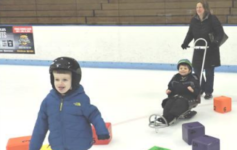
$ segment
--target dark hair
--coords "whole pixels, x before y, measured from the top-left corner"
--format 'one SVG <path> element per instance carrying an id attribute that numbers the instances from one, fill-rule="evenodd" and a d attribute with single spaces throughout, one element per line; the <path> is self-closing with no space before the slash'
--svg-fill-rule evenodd
<path id="1" fill-rule="evenodd" d="M 209 14 L 211 14 L 208 2 L 205 0 L 199 0 L 196 2 L 198 3 L 196 4 L 201 3 L 205 11 L 204 13 L 204 17 Z"/>
<path id="2" fill-rule="evenodd" d="M 191 66 L 185 63 L 182 63 L 178 65 L 178 71 L 181 65 L 182 66 L 188 67 L 189 70 L 192 70 Z"/>

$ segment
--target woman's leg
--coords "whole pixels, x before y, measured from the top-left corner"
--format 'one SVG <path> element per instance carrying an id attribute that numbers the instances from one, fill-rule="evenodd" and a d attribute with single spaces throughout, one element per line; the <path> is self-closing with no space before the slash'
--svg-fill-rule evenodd
<path id="1" fill-rule="evenodd" d="M 205 86 L 206 82 L 204 78 L 203 74 L 202 72 L 202 77 L 201 90 L 201 95 L 204 91 L 205 93 Z M 200 75 L 202 71 L 201 72 L 201 67 L 199 68 L 194 68 L 194 71 L 196 75 L 197 75 L 199 79 L 199 84 L 200 82 Z"/>
<path id="2" fill-rule="evenodd" d="M 205 90 L 206 96 L 205 98 L 207 99 L 212 97 L 212 94 L 214 90 L 213 88 L 214 86 L 214 71 L 215 67 L 210 67 L 205 69 L 206 79 Z"/>

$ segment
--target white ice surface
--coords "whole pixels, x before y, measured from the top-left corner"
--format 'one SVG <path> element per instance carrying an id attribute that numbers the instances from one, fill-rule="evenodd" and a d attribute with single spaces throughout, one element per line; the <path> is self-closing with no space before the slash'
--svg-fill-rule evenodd
<path id="1" fill-rule="evenodd" d="M 155 113 L 162 114 L 161 102 L 166 96 L 165 92 L 168 82 L 177 71 L 160 71 L 138 70 L 106 69 L 98 69 L 82 68 L 82 79 L 81 83 L 91 100 L 91 103 L 97 106 L 101 112 L 103 117 L 106 122 L 112 122 L 112 127 L 113 139 L 109 145 L 92 146 L 91 150 L 147 150 L 155 145 L 175 150 L 190 150 L 193 148 L 182 140 L 182 124 L 185 123 L 197 121 L 205 126 L 206 134 L 220 139 L 221 143 L 221 150 L 229 150 L 236 149 L 235 138 L 237 134 L 237 97 L 236 82 L 237 74 L 231 73 L 215 73 L 214 97 L 224 95 L 232 98 L 232 111 L 225 114 L 218 113 L 213 111 L 213 100 L 202 100 L 201 104 L 195 109 L 198 113 L 195 117 L 189 120 L 182 120 L 167 128 L 160 129 L 158 133 L 153 129 L 148 126 L 148 119 L 150 115 Z M 5 150 L 8 139 L 14 137 L 31 135 L 38 111 L 41 102 L 51 88 L 48 71 L 48 67 L 28 66 L 14 66 L 0 65 L 0 150 Z M 44 144 L 49 143 L 46 137 Z"/>

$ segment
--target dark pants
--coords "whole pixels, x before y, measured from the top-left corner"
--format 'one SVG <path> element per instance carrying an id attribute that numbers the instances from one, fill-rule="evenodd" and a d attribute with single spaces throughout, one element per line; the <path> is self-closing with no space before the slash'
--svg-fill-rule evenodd
<path id="1" fill-rule="evenodd" d="M 189 109 L 189 104 L 188 100 L 184 99 L 186 98 L 175 97 L 171 97 L 170 99 L 169 97 L 164 105 L 163 116 L 167 121 L 169 123 L 175 118 L 179 117 L 181 115 Z"/>
<path id="2" fill-rule="evenodd" d="M 201 90 L 207 94 L 212 94 L 214 89 L 213 90 L 214 82 L 214 71 L 215 67 L 210 67 L 205 69 L 205 74 L 206 80 L 204 80 L 204 76 L 202 76 Z M 195 73 L 199 78 L 200 79 L 201 69 L 202 68 L 194 68 L 194 71 Z M 199 81 L 200 84 L 200 80 L 199 79 Z"/>

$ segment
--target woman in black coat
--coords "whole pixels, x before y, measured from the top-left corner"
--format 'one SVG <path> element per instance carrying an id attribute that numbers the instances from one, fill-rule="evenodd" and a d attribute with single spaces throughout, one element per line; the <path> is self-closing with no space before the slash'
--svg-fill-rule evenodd
<path id="1" fill-rule="evenodd" d="M 204 92 L 207 94 L 203 98 L 208 99 L 212 98 L 213 89 L 214 83 L 214 71 L 215 67 L 217 67 L 221 65 L 220 60 L 219 43 L 222 39 L 224 34 L 224 31 L 222 26 L 220 22 L 216 16 L 211 14 L 209 8 L 208 3 L 205 1 L 201 1 L 197 3 L 196 8 L 196 14 L 191 20 L 188 32 L 182 45 L 180 46 L 184 49 L 188 48 L 189 43 L 194 39 L 195 41 L 199 38 L 204 38 L 207 42 L 209 47 L 207 50 L 204 68 L 205 72 L 206 79 L 205 81 L 202 77 L 201 94 Z M 200 75 L 202 71 L 201 69 L 203 60 L 204 50 L 194 50 L 194 52 L 192 62 L 195 74 L 199 75 L 199 79 L 200 79 Z M 205 46 L 205 45 L 204 41 L 198 41 L 195 46 Z M 213 42 L 212 43 L 208 34 L 213 33 L 215 38 Z"/>

